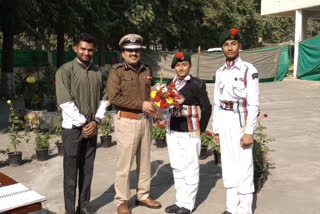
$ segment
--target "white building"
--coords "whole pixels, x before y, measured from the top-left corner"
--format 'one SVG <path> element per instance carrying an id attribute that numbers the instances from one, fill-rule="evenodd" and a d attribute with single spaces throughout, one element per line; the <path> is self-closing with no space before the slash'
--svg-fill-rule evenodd
<path id="1" fill-rule="evenodd" d="M 295 16 L 295 36 L 294 59 L 294 77 L 298 76 L 297 75 L 298 69 L 298 59 L 299 51 L 298 53 L 299 42 L 306 39 L 306 32 L 307 22 L 308 18 L 315 17 L 320 17 L 320 0 L 261 0 L 261 15 L 282 16 Z"/>

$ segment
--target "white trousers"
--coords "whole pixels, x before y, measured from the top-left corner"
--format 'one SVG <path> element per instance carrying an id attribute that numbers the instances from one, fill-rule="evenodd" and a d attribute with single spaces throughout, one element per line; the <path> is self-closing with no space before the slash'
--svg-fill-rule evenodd
<path id="1" fill-rule="evenodd" d="M 221 153 L 222 176 L 225 188 L 227 188 L 227 201 L 226 199 L 227 210 L 233 214 L 252 214 L 252 193 L 254 192 L 253 175 L 253 168 L 252 145 L 248 147 L 244 148 L 240 146 L 240 139 L 243 135 L 240 127 L 239 118 L 239 114 L 231 111 L 226 111 L 224 110 L 219 114 L 221 123 L 219 126 L 219 130 Z"/>
<path id="2" fill-rule="evenodd" d="M 178 132 L 172 131 L 166 135 L 168 148 L 171 167 L 172 167 L 175 184 L 176 194 L 176 205 L 190 210 L 194 209 L 196 196 L 198 190 L 199 184 L 199 162 L 198 160 L 200 152 L 201 146 L 201 140 L 200 136 L 194 136 L 188 132 Z"/>

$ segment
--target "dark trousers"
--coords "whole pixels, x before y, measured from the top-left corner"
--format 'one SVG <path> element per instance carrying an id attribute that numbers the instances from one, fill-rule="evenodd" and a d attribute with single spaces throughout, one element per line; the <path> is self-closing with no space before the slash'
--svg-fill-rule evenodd
<path id="1" fill-rule="evenodd" d="M 83 209 L 88 207 L 90 198 L 91 183 L 93 174 L 94 161 L 95 157 L 97 140 L 97 136 L 87 139 L 82 137 L 82 133 L 81 128 L 76 128 L 72 129 L 62 129 L 62 138 L 64 149 L 63 169 L 64 171 L 64 191 L 65 209 L 67 214 L 75 214 L 75 200 L 76 196 L 77 178 L 79 174 L 78 185 L 79 195 L 78 206 L 78 210 Z"/>

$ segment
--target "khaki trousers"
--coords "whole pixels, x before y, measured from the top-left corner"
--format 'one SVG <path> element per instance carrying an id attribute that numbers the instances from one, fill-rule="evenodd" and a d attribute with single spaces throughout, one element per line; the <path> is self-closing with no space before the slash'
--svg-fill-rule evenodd
<path id="1" fill-rule="evenodd" d="M 118 113 L 115 117 L 115 130 L 117 141 L 117 147 L 118 159 L 115 180 L 115 188 L 116 194 L 114 199 L 117 206 L 124 202 L 128 201 L 130 198 L 130 170 L 135 156 L 136 158 L 136 163 L 137 167 L 136 171 L 137 183 L 137 200 L 144 200 L 148 198 L 150 190 L 150 164 L 150 147 L 152 139 L 152 123 L 150 118 L 143 117 L 142 119 L 129 119 L 120 117 Z"/>

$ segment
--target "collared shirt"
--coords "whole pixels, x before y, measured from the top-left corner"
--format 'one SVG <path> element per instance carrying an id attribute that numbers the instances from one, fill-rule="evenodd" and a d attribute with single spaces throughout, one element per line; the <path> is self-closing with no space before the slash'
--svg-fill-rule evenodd
<path id="1" fill-rule="evenodd" d="M 247 99 L 248 107 L 247 123 L 245 133 L 249 134 L 253 134 L 254 129 L 259 109 L 259 87 L 258 72 L 255 67 L 251 64 L 247 62 L 242 61 L 239 56 L 235 61 L 235 62 L 230 64 L 228 62 L 217 70 L 216 75 L 214 94 L 214 106 L 213 127 L 214 133 L 219 133 L 219 119 L 221 119 L 218 115 L 220 110 L 219 109 L 221 102 L 235 102 L 241 99 Z"/>

